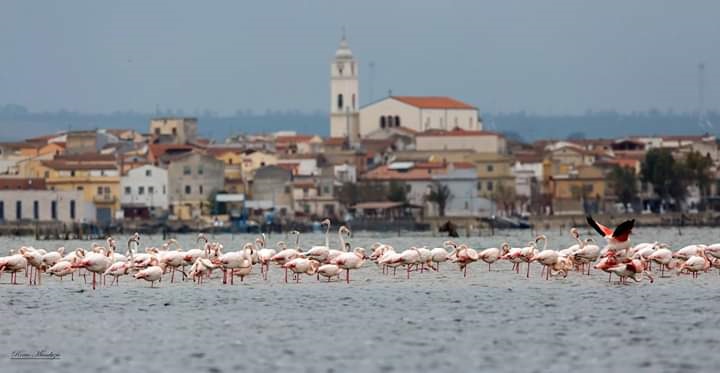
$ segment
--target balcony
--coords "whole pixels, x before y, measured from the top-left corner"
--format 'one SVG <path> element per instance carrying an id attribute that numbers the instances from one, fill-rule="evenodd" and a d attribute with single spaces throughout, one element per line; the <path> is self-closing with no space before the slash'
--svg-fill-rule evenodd
<path id="1" fill-rule="evenodd" d="M 93 202 L 102 204 L 106 204 L 115 203 L 116 201 L 116 197 L 110 194 L 97 194 L 93 196 Z"/>

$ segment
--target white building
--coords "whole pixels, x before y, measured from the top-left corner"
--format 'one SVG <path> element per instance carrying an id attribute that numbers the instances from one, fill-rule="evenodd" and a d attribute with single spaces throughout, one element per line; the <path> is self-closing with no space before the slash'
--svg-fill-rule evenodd
<path id="1" fill-rule="evenodd" d="M 405 127 L 420 132 L 432 129 L 450 130 L 456 128 L 477 131 L 482 130 L 482 122 L 480 121 L 477 108 L 456 99 L 448 97 L 422 96 L 390 96 L 360 108 L 359 103 L 359 88 L 358 65 L 348 45 L 346 38 L 343 36 L 331 65 L 330 94 L 330 129 L 331 137 L 347 137 L 350 133 L 350 145 L 355 144 L 358 140 L 379 129 L 398 127 Z"/>
<path id="2" fill-rule="evenodd" d="M 151 165 L 146 165 L 130 170 L 126 175 L 121 178 L 121 204 L 124 206 L 147 207 L 151 210 L 168 210 L 168 173 L 166 169 Z"/>
<path id="3" fill-rule="evenodd" d="M 0 222 L 30 221 L 59 221 L 63 223 L 87 223 L 95 221 L 96 214 L 95 205 L 84 200 L 82 191 L 23 190 L 1 190 L 0 195 Z"/>

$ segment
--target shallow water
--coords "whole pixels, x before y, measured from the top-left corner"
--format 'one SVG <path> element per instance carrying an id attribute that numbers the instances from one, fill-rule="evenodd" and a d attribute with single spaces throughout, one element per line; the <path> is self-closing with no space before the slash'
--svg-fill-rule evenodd
<path id="1" fill-rule="evenodd" d="M 593 371 L 676 372 L 720 370 L 720 319 L 718 315 L 720 276 L 714 271 L 694 280 L 688 276 L 661 278 L 654 283 L 608 284 L 606 274 L 594 273 L 589 277 L 572 272 L 567 279 L 540 280 L 540 267 L 535 265 L 529 280 L 510 271 L 510 263 L 499 263 L 490 273 L 484 264 L 471 265 L 466 279 L 450 263 L 442 266 L 440 272 L 413 273 L 408 281 L 400 270 L 396 276 L 384 276 L 371 263 L 351 274 L 352 284 L 319 282 L 313 277 L 303 277 L 301 284 L 284 284 L 281 270 L 272 267 L 268 283 L 261 280 L 256 271 L 243 285 L 223 286 L 217 277 L 198 288 L 192 282 L 162 283 L 158 289 L 124 276 L 119 285 L 93 290 L 76 277 L 75 281 L 44 278 L 43 286 L 10 285 L 7 273 L 0 278 L 0 372 L 74 372 L 95 371 L 124 372 L 130 369 L 143 372 L 180 371 L 213 372 L 287 370 L 310 372 L 364 371 L 462 371 L 475 370 L 512 372 L 569 371 L 574 370 Z M 675 249 L 693 242 L 715 242 L 719 229 L 683 229 L 681 237 L 676 230 L 638 229 L 633 239 L 634 243 L 659 240 L 671 243 Z M 379 236 L 363 232 L 353 237 L 353 246 L 368 246 L 379 239 L 400 249 L 412 245 L 434 247 L 446 239 L 442 237 Z M 531 239 L 530 231 L 504 231 L 493 237 L 460 238 L 476 248 L 496 246 L 506 239 L 517 246 Z M 22 243 L 44 248 L 89 246 L 87 242 L 36 242 L 2 239 L 3 248 L 17 247 Z M 39 350 L 61 354 L 58 360 L 10 360 L 13 351 L 32 353 Z M 565 232 L 548 232 L 551 248 L 562 248 L 572 243 Z M 215 236 L 229 251 L 238 247 L 251 236 Z M 322 235 L 303 236 L 304 247 L 323 242 Z M 193 235 L 178 237 L 184 247 L 192 247 Z M 159 244 L 161 237 L 143 237 L 143 245 Z M 285 237 L 273 236 L 271 242 Z"/>

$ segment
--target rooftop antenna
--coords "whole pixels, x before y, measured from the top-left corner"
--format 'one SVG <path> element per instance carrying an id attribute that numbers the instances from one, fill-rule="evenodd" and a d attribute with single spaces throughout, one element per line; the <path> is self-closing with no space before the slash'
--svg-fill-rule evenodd
<path id="1" fill-rule="evenodd" d="M 374 90 L 375 70 L 375 64 L 372 60 L 369 63 L 369 97 L 370 102 L 374 102 Z"/>

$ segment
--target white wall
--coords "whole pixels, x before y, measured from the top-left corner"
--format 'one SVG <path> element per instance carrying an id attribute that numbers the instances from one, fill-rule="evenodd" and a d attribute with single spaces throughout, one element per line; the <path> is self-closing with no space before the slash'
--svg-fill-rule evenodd
<path id="1" fill-rule="evenodd" d="M 93 222 L 95 219 L 95 205 L 84 200 L 82 191 L 60 191 L 38 190 L 2 190 L 0 193 L 0 199 L 3 203 L 4 221 L 16 221 L 16 205 L 17 201 L 21 201 L 21 220 L 34 220 L 34 201 L 38 202 L 38 220 L 43 221 L 48 221 L 57 220 L 65 223 L 82 222 Z M 71 200 L 75 202 L 75 219 L 71 218 L 70 209 Z M 56 201 L 57 210 L 57 214 L 54 219 L 51 214 L 53 201 Z"/>
<path id="2" fill-rule="evenodd" d="M 376 130 L 380 129 L 380 117 L 390 115 L 400 117 L 400 126 L 412 129 L 417 131 L 421 131 L 420 124 L 420 109 L 391 98 L 387 98 L 377 102 L 366 106 L 361 109 L 360 116 L 360 135 L 363 137 Z"/>
<path id="3" fill-rule="evenodd" d="M 121 204 L 140 204 L 149 207 L 164 209 L 168 209 L 168 175 L 167 170 L 151 165 L 146 165 L 130 170 L 127 175 L 121 178 Z M 140 187 L 143 187 L 143 194 L 140 194 Z M 151 186 L 153 189 L 153 193 L 149 192 Z M 128 187 L 130 192 L 128 194 Z"/>

